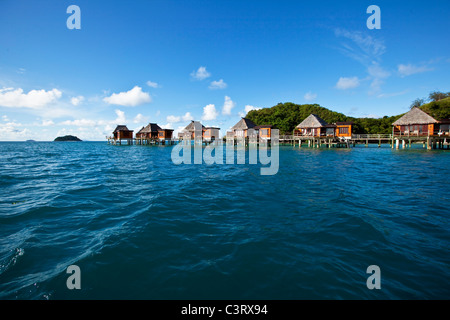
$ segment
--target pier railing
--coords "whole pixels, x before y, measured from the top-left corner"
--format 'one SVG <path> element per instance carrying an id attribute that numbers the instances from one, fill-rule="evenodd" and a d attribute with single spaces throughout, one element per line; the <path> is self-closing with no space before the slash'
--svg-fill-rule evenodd
<path id="1" fill-rule="evenodd" d="M 279 138 L 280 141 L 291 140 L 292 142 L 293 138 L 293 135 L 280 135 Z"/>
<path id="2" fill-rule="evenodd" d="M 352 134 L 352 139 L 355 140 L 378 140 L 382 139 L 383 140 L 392 139 L 392 135 L 390 134 Z"/>

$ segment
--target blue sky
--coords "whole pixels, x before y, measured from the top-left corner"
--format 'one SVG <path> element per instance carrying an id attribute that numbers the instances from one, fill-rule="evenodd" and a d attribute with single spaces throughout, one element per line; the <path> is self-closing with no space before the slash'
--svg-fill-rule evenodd
<path id="1" fill-rule="evenodd" d="M 190 119 L 202 121 L 204 125 L 221 127 L 224 133 L 250 109 L 270 107 L 280 102 L 314 103 L 355 117 L 394 115 L 407 111 L 411 101 L 435 90 L 450 91 L 449 1 L 263 1 L 259 0 L 159 1 L 97 1 L 63 0 L 43 1 L 0 0 L 0 140 L 53 140 L 57 135 L 72 134 L 86 140 L 102 140 L 119 124 L 126 124 L 131 129 L 137 130 L 149 122 L 177 130 L 187 125 Z M 381 10 L 381 30 L 369 30 L 366 25 L 368 5 L 377 4 Z M 69 30 L 66 25 L 68 7 L 73 4 L 81 8 L 81 30 Z"/>

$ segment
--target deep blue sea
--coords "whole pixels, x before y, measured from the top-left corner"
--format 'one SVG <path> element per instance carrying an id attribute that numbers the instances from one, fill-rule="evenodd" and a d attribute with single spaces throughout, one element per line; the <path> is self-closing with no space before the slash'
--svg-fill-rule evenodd
<path id="1" fill-rule="evenodd" d="M 174 165 L 171 160 L 171 146 L 113 146 L 103 142 L 2 142 L 0 146 L 0 299 L 450 299 L 450 151 L 424 150 L 418 147 L 410 150 L 393 150 L 389 148 L 311 149 L 288 146 L 280 147 L 280 164 L 278 174 L 271 176 L 260 176 L 260 165 Z M 81 271 L 81 290 L 69 290 L 66 285 L 68 265 L 78 265 Z M 366 268 L 375 264 L 381 269 L 381 289 L 368 290 Z"/>

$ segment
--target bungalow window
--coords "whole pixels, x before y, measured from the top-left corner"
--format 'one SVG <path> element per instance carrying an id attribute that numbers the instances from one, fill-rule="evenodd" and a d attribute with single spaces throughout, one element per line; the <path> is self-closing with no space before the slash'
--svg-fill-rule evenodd
<path id="1" fill-rule="evenodd" d="M 340 127 L 339 129 L 339 133 L 342 134 L 348 134 L 348 129 L 350 128 L 346 127 Z"/>
<path id="2" fill-rule="evenodd" d="M 268 134 L 268 129 L 262 129 L 261 128 L 260 133 L 262 136 L 267 136 Z"/>

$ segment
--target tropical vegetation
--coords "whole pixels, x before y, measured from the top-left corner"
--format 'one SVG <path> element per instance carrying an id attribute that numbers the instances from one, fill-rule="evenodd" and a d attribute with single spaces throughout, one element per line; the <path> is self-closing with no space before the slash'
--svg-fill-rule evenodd
<path id="1" fill-rule="evenodd" d="M 311 114 L 316 114 L 328 123 L 343 122 L 349 121 L 354 122 L 354 133 L 369 134 L 384 134 L 391 133 L 393 123 L 404 114 L 393 116 L 385 116 L 381 118 L 360 118 L 347 116 L 344 114 L 330 110 L 317 104 L 305 104 L 301 105 L 289 102 L 286 103 L 280 103 L 270 108 L 265 108 L 251 111 L 245 116 L 258 125 L 272 125 L 280 130 L 280 134 L 291 134 L 295 127 L 307 117 Z M 424 101 L 413 106 L 419 107 L 436 119 L 450 119 L 450 93 L 432 92 L 429 96 L 429 102 L 425 104 L 425 99 L 415 99 Z"/>

